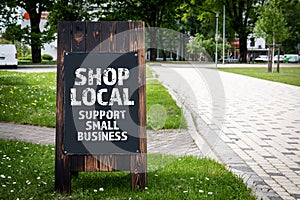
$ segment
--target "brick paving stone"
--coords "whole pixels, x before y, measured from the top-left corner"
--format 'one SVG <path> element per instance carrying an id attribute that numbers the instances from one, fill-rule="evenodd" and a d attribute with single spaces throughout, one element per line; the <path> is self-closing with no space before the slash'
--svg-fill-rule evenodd
<path id="1" fill-rule="evenodd" d="M 153 67 L 162 82 L 178 94 L 180 101 L 193 112 L 194 116 L 201 119 L 212 127 L 216 126 L 221 127 L 222 133 L 228 136 L 224 141 L 241 160 L 261 178 L 267 178 L 269 173 L 272 178 L 284 177 L 288 180 L 281 182 L 275 179 L 280 188 L 287 187 L 293 177 L 300 179 L 299 171 L 295 170 L 300 167 L 295 164 L 300 158 L 299 144 L 300 116 L 300 88 L 295 86 L 267 81 L 239 75 L 202 68 L 198 65 L 193 67 L 176 66 L 168 64 L 164 64 L 160 67 Z M 291 193 L 280 191 L 279 196 L 273 195 L 272 191 L 267 194 L 272 199 L 294 199 Z M 222 162 L 228 162 L 222 159 L 223 153 L 218 151 L 218 149 L 214 149 L 217 158 Z M 287 169 L 293 168 L 294 174 L 288 174 Z M 197 109 L 201 109 L 201 112 L 193 110 L 197 104 Z M 217 104 L 218 113 L 213 111 Z M 223 124 L 222 126 L 216 125 L 215 123 Z M 258 165 L 252 165 L 253 161 Z M 222 135 L 221 139 L 226 138 Z"/>

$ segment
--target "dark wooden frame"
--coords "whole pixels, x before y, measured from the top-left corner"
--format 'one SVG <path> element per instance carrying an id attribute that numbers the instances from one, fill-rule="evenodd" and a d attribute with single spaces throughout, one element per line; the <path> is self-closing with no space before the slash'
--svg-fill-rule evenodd
<path id="1" fill-rule="evenodd" d="M 56 147 L 55 170 L 55 191 L 62 192 L 71 193 L 71 179 L 72 175 L 78 175 L 78 172 L 104 172 L 102 171 L 111 172 L 117 169 L 130 170 L 131 174 L 131 189 L 137 188 L 142 189 L 146 187 L 147 183 L 146 163 L 147 155 L 146 120 L 146 107 L 145 82 L 146 78 L 145 61 L 144 22 L 121 22 L 117 21 L 89 22 L 71 22 L 65 21 L 58 24 L 58 37 L 57 60 L 57 74 L 56 127 Z M 139 83 L 139 115 L 140 129 L 139 133 L 140 139 L 140 152 L 137 154 L 119 155 L 113 154 L 103 155 L 68 155 L 64 154 L 63 149 L 64 117 L 64 52 L 91 52 L 89 51 L 110 52 L 125 52 L 138 51 L 139 73 L 138 81 Z M 116 34 L 130 30 L 130 34 L 123 34 L 122 37 L 114 37 Z"/>

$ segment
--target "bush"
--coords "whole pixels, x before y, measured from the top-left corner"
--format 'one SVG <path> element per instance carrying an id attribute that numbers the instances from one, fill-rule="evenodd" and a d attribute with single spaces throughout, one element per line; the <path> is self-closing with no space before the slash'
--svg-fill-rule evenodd
<path id="1" fill-rule="evenodd" d="M 42 56 L 42 60 L 46 60 L 50 61 L 54 59 L 53 58 L 51 55 L 47 54 L 43 54 Z"/>
<path id="2" fill-rule="evenodd" d="M 20 56 L 19 55 L 18 60 L 31 61 L 32 60 L 32 56 L 30 55 L 26 56 Z"/>

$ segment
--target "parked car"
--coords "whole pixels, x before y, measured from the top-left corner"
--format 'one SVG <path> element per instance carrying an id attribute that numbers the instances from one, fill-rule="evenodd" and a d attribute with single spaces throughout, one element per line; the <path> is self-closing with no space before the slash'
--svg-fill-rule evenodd
<path id="1" fill-rule="evenodd" d="M 229 59 L 226 57 L 225 56 L 224 62 L 227 63 L 237 63 L 238 61 L 238 59 L 229 58 Z M 223 62 L 223 58 L 221 58 L 220 57 L 219 62 Z"/>
<path id="2" fill-rule="evenodd" d="M 295 54 L 287 54 L 283 55 L 285 56 L 285 62 L 290 63 L 298 63 L 300 60 L 299 55 Z"/>
<path id="3" fill-rule="evenodd" d="M 17 68 L 18 64 L 18 57 L 15 45 L 11 44 L 0 44 L 0 67 L 10 67 Z"/>
<path id="4" fill-rule="evenodd" d="M 255 59 L 254 61 L 257 62 L 268 62 L 268 56 L 266 55 L 260 55 L 256 58 Z"/>
<path id="5" fill-rule="evenodd" d="M 283 62 L 281 63 L 285 62 L 285 56 L 284 55 L 280 55 L 279 58 L 279 62 Z M 274 58 L 274 62 L 278 62 L 278 55 L 275 55 Z"/>

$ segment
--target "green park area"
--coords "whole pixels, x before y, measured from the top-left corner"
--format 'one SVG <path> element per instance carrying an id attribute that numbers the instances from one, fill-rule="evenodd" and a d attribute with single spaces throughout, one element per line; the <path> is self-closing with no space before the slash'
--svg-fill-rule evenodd
<path id="1" fill-rule="evenodd" d="M 64 0 L 42 0 L 36 1 L 20 0 L 18 1 L 3 1 L 0 5 L 0 47 L 15 46 L 14 51 L 1 50 L 0 55 L 0 65 L 24 68 L 20 65 L 56 65 L 55 59 L 62 63 L 62 53 L 90 51 L 94 48 L 102 52 L 126 52 L 130 49 L 140 50 L 145 49 L 146 55 L 139 54 L 139 61 L 146 59 L 152 62 L 158 61 L 211 63 L 215 60 L 230 60 L 243 63 L 267 54 L 279 54 L 296 58 L 285 61 L 296 63 L 300 61 L 300 22 L 300 2 L 282 0 L 270 1 L 246 0 L 226 1 L 222 0 L 150 1 L 128 0 L 124 1 Z M 143 190 L 130 190 L 131 177 L 129 172 L 99 173 L 79 173 L 78 177 L 72 178 L 72 194 L 54 193 L 55 146 L 50 146 L 0 139 L 0 199 L 181 199 L 255 199 L 251 190 L 247 188 L 242 179 L 228 170 L 226 166 L 206 158 L 183 157 L 161 154 L 148 154 L 147 160 L 148 174 L 148 187 Z M 0 71 L 0 121 L 50 127 L 56 127 L 56 73 L 28 73 Z M 160 129 L 187 129 L 187 123 L 180 108 L 167 90 L 148 68 L 146 92 L 147 129 L 155 132 Z M 254 68 L 241 68 L 237 69 L 218 69 L 221 70 L 299 86 L 299 68 L 282 68 L 280 73 L 267 73 L 266 69 Z M 2 52 L 9 52 L 14 63 L 3 62 L 6 58 Z M 137 29 L 145 27 L 142 32 L 145 36 L 139 35 Z M 130 30 L 131 34 L 117 37 Z"/>
<path id="2" fill-rule="evenodd" d="M 277 73 L 275 70 L 274 73 L 269 73 L 266 68 L 220 68 L 217 70 L 228 72 L 244 75 L 256 78 L 258 78 L 271 81 L 283 83 L 298 86 L 300 86 L 300 68 L 298 67 L 284 67 L 280 68 L 280 73 Z"/>
<path id="3" fill-rule="evenodd" d="M 56 119 L 55 121 L 56 109 L 56 73 L 53 72 L 49 73 L 24 73 L 1 71 L 0 74 L 0 120 L 28 124 L 38 125 L 50 127 L 55 127 Z M 168 92 L 157 80 L 152 80 L 147 83 L 147 106 L 148 110 L 154 105 L 161 105 L 165 111 L 165 115 L 166 117 L 164 125 L 159 128 L 170 129 L 177 129 L 186 127 L 184 119 L 181 110 Z M 147 123 L 149 128 L 156 127 L 157 120 L 152 116 L 147 116 Z"/>
<path id="4" fill-rule="evenodd" d="M 159 154 L 148 154 L 148 187 L 142 191 L 130 191 L 130 184 L 131 177 L 129 172 L 102 173 L 80 173 L 77 178 L 72 179 L 72 195 L 54 193 L 54 167 L 55 149 L 53 145 L 46 146 L 16 141 L 0 140 L 0 190 L 1 198 L 8 199 L 77 199 L 197 199 L 221 199 L 225 197 L 229 199 L 254 199 L 250 190 L 246 187 L 241 178 L 228 171 L 225 166 L 209 159 L 201 159 L 193 157 L 181 157 Z M 0 71 L 0 120 L 21 123 L 53 127 L 55 126 L 56 73 L 24 73 Z M 150 80 L 147 84 L 147 107 L 154 105 L 161 105 L 165 108 L 168 118 L 163 129 L 177 129 L 181 127 L 183 119 L 180 109 L 165 88 L 156 80 Z M 151 122 L 148 116 L 148 128 L 156 128 Z M 148 72 L 148 78 L 152 77 L 152 73 Z"/>

